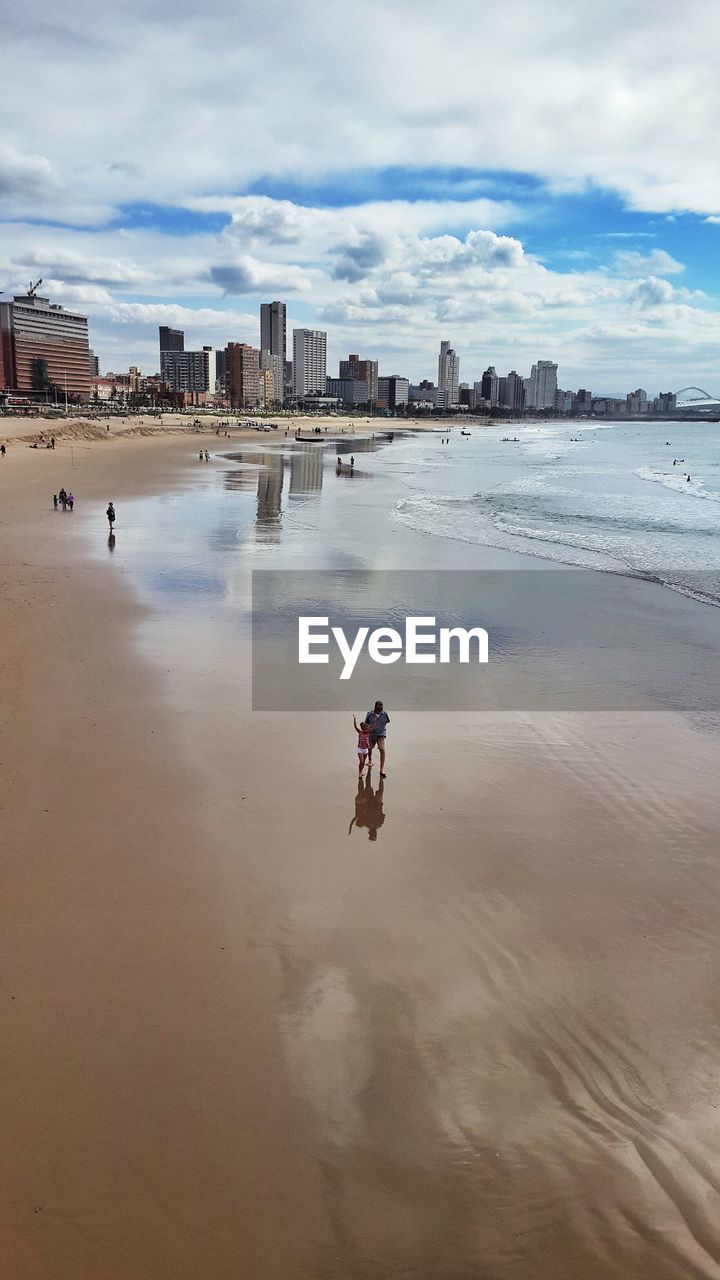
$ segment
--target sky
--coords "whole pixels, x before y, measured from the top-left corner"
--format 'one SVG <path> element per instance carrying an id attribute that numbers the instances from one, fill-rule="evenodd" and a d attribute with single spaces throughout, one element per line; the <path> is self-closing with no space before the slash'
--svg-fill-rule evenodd
<path id="1" fill-rule="evenodd" d="M 280 299 L 288 304 L 288 324 L 328 330 L 328 373 L 351 351 L 380 361 L 380 373 L 436 380 L 439 341 L 449 339 L 460 355 L 460 379 L 473 384 L 489 364 L 526 375 L 538 358 L 558 361 L 560 386 L 618 395 L 640 385 L 652 394 L 693 384 L 720 395 L 720 75 L 720 4 L 708 0 L 505 0 L 502 5 L 481 0 L 366 0 L 361 8 L 344 0 L 162 2 L 79 0 L 67 8 L 49 0 L 28 0 L 4 12 L 0 148 L 0 285 L 8 297 L 42 276 L 41 294 L 89 316 L 91 341 L 103 371 L 158 371 L 158 324 L 184 328 L 188 349 L 240 340 L 259 345 L 259 302 Z"/>

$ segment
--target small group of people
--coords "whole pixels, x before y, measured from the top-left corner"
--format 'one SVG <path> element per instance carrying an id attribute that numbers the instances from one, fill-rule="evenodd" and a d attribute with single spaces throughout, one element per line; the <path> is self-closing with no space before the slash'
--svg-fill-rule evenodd
<path id="1" fill-rule="evenodd" d="M 202 451 L 201 449 L 198 456 L 200 461 L 209 462 L 210 458 L 209 453 L 207 450 Z"/>
<path id="2" fill-rule="evenodd" d="M 338 453 L 337 460 L 337 469 L 339 473 L 342 469 L 343 463 L 342 457 Z M 354 470 L 355 462 L 354 455 L 351 455 L 349 461 L 350 471 Z"/>
<path id="3" fill-rule="evenodd" d="M 361 777 L 366 766 L 369 774 L 372 767 L 372 751 L 377 747 L 380 759 L 380 779 L 386 778 L 385 765 L 387 727 L 390 720 L 389 714 L 385 711 L 383 702 L 378 700 L 359 725 L 353 715 L 354 728 L 357 735 L 358 773 Z"/>
<path id="4" fill-rule="evenodd" d="M 60 505 L 63 511 L 69 510 L 72 511 L 74 507 L 74 495 L 70 492 L 66 491 L 63 486 L 57 494 L 53 494 L 53 506 L 56 511 Z"/>
<path id="5" fill-rule="evenodd" d="M 680 463 L 684 463 L 684 459 L 673 459 L 673 466 L 677 466 Z M 690 473 L 686 473 L 686 482 L 691 482 L 691 477 Z"/>

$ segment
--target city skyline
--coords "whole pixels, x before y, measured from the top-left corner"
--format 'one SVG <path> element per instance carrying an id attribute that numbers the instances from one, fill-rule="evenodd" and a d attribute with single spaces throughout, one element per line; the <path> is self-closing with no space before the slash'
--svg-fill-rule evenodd
<path id="1" fill-rule="evenodd" d="M 512 58 L 488 57 L 489 30 L 475 6 L 453 0 L 448 11 L 397 0 L 390 10 L 370 3 L 367 20 L 383 25 L 383 41 L 351 48 L 339 39 L 342 11 L 321 2 L 310 15 L 288 11 L 278 33 L 272 14 L 211 0 L 200 15 L 184 2 L 174 10 L 172 34 L 137 0 L 128 4 L 122 41 L 79 10 L 61 14 L 43 0 L 30 0 L 34 46 L 42 52 L 42 88 L 25 111 L 28 14 L 7 19 L 5 79 L 10 107 L 0 148 L 0 268 L 5 300 L 40 275 L 50 300 L 86 313 L 102 368 L 152 367 L 158 325 L 186 330 L 197 348 L 234 341 L 257 344 L 257 313 L 263 300 L 285 298 L 288 327 L 328 330 L 328 367 L 356 349 L 373 355 L 383 370 L 422 379 L 442 336 L 449 332 L 465 369 L 529 369 L 542 351 L 559 362 L 567 384 L 618 393 L 640 380 L 651 393 L 695 383 L 720 393 L 720 269 L 720 178 L 714 142 L 718 84 L 709 51 L 720 16 L 702 4 L 629 7 L 614 0 L 600 12 L 587 0 L 542 11 L 522 0 L 492 11 L 492 47 L 512 49 Z M 107 80 L 137 86 L 117 103 L 107 101 Z M 276 115 L 262 109 L 271 91 L 294 108 Z M 247 9 L 241 44 L 221 33 Z M 399 48 L 408 56 L 402 77 L 393 62 Z M 257 58 L 263 77 L 241 74 Z M 161 136 L 152 126 L 160 118 L 173 123 Z M 227 136 L 242 137 L 243 147 L 227 149 Z M 692 127 L 685 125 L 687 101 L 693 102 Z"/>

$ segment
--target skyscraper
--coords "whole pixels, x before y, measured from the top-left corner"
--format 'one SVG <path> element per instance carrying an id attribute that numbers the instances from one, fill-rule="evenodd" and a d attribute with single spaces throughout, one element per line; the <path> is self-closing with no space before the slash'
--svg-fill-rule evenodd
<path id="1" fill-rule="evenodd" d="M 483 398 L 488 401 L 491 407 L 495 407 L 498 403 L 499 399 L 499 379 L 494 367 L 490 365 L 482 375 L 481 386 L 481 393 Z"/>
<path id="2" fill-rule="evenodd" d="M 262 303 L 260 309 L 260 351 L 268 351 L 273 355 L 279 356 L 284 363 L 286 356 L 286 305 L 278 300 L 270 303 Z"/>
<path id="3" fill-rule="evenodd" d="M 293 329 L 293 394 L 300 398 L 310 395 L 324 395 L 326 390 L 327 333 L 323 331 L 304 329 Z"/>
<path id="4" fill-rule="evenodd" d="M 538 409 L 553 409 L 555 404 L 555 394 L 557 390 L 557 380 L 558 364 L 548 361 L 541 360 L 532 366 L 526 407 Z"/>
<path id="5" fill-rule="evenodd" d="M 521 412 L 524 406 L 525 396 L 524 378 L 513 369 L 505 378 L 500 378 L 499 397 L 499 403 L 507 407 L 514 412 Z"/>
<path id="6" fill-rule="evenodd" d="M 440 394 L 441 407 L 449 407 L 458 403 L 459 373 L 459 358 L 448 341 L 441 341 L 438 363 L 438 390 Z"/>

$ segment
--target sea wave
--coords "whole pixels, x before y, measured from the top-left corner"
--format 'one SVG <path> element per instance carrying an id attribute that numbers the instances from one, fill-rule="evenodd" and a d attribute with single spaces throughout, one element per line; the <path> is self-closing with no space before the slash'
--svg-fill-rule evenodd
<path id="1" fill-rule="evenodd" d="M 708 572 L 705 578 L 692 565 L 659 566 L 627 547 L 610 546 L 601 535 L 564 528 L 541 528 L 518 521 L 516 512 L 491 509 L 479 494 L 470 499 L 451 495 L 417 495 L 400 500 L 392 513 L 398 523 L 423 533 L 467 543 L 494 547 L 573 566 L 620 574 L 652 581 L 699 601 L 720 606 L 720 586 L 717 573 Z"/>
<path id="2" fill-rule="evenodd" d="M 673 472 L 666 472 L 656 468 L 644 467 L 635 470 L 633 474 L 643 480 L 660 484 L 672 491 L 714 502 L 720 504 L 720 493 L 706 488 L 702 481 L 687 478 L 687 473 L 677 474 Z"/>

